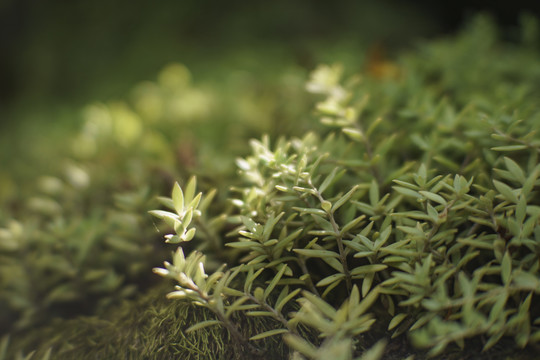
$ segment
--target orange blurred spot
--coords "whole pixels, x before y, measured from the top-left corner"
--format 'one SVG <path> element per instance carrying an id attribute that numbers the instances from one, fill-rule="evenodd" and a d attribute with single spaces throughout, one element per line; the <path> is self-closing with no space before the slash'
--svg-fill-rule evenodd
<path id="1" fill-rule="evenodd" d="M 400 75 L 400 68 L 393 62 L 388 60 L 385 55 L 385 51 L 383 45 L 378 43 L 371 46 L 368 51 L 367 56 L 366 70 L 367 74 L 373 77 L 380 79 L 397 79 Z"/>

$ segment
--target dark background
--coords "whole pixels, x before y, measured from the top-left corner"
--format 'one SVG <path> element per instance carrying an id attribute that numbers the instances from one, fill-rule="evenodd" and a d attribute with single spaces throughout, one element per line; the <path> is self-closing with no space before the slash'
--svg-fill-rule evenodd
<path id="1" fill-rule="evenodd" d="M 81 105 L 90 101 L 122 97 L 128 89 L 141 80 L 154 79 L 160 68 L 172 61 L 182 62 L 189 67 L 197 78 L 212 77 L 215 72 L 208 69 L 246 66 L 247 59 L 260 64 L 261 68 L 268 68 L 273 64 L 292 62 L 307 68 L 313 67 L 317 61 L 331 59 L 335 49 L 356 49 L 380 43 L 391 52 L 409 46 L 418 39 L 435 37 L 455 32 L 469 17 L 479 12 L 488 12 L 495 18 L 505 36 L 511 40 L 513 32 L 519 21 L 519 15 L 525 11 L 536 15 L 540 14 L 540 1 L 454 1 L 450 2 L 385 0 L 379 1 L 241 1 L 237 0 L 219 1 L 192 0 L 151 2 L 142 0 L 122 1 L 2 0 L 0 4 L 0 103 L 2 123 L 18 121 L 11 111 L 40 111 L 56 104 Z"/>

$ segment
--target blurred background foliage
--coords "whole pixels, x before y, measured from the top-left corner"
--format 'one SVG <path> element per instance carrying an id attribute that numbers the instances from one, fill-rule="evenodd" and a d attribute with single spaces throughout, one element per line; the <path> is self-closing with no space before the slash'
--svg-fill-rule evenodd
<path id="1" fill-rule="evenodd" d="M 385 0 L 381 2 L 345 2 L 337 4 L 305 1 L 254 2 L 164 1 L 158 5 L 142 1 L 128 2 L 38 1 L 26 0 L 16 1 L 4 0 L 0 6 L 1 45 L 0 72 L 0 159 L 4 173 L 8 171 L 14 183 L 21 184 L 38 170 L 45 171 L 53 165 L 44 158 L 54 158 L 53 152 L 66 152 L 62 147 L 65 141 L 50 141 L 50 139 L 65 139 L 78 129 L 84 120 L 79 109 L 88 102 L 124 99 L 136 82 L 153 80 L 162 68 L 173 61 L 185 64 L 204 93 L 211 88 L 224 101 L 234 102 L 241 96 L 230 89 L 255 97 L 275 94 L 279 76 L 287 71 L 303 77 L 320 62 L 344 62 L 353 72 L 364 62 L 366 48 L 381 43 L 388 51 L 410 43 L 411 39 L 440 33 L 444 27 L 420 6 Z M 238 104 L 245 115 L 254 102 L 247 98 Z M 213 118 L 223 117 L 221 113 L 212 113 Z M 18 161 L 12 161 L 15 153 Z"/>
<path id="2" fill-rule="evenodd" d="M 199 80 L 215 79 L 217 75 L 238 68 L 255 71 L 267 76 L 287 62 L 309 68 L 328 59 L 335 61 L 347 57 L 359 65 L 360 50 L 380 42 L 390 49 L 408 45 L 419 37 L 432 37 L 455 30 L 471 14 L 480 10 L 490 11 L 502 26 L 517 25 L 517 15 L 523 11 L 537 12 L 539 7 L 525 2 L 482 1 L 454 2 L 450 4 L 434 4 L 428 1 L 401 2 L 396 0 L 368 1 L 313 2 L 308 0 L 264 2 L 226 1 L 162 1 L 158 5 L 143 1 L 119 1 L 111 2 L 3 0 L 0 6 L 2 45 L 0 92 L 3 104 L 40 105 L 54 103 L 86 103 L 88 99 L 103 100 L 122 96 L 135 82 L 151 78 L 168 62 L 181 61 L 191 69 Z"/>
<path id="3" fill-rule="evenodd" d="M 128 2 L 66 2 L 8 1 L 3 4 L 3 32 L 6 36 L 4 48 L 9 56 L 3 58 L 4 78 L 2 93 L 13 100 L 22 97 L 46 101 L 52 96 L 85 103 L 90 98 L 103 99 L 120 96 L 135 82 L 152 77 L 166 62 L 182 60 L 201 80 L 215 77 L 219 73 L 238 67 L 248 70 L 261 70 L 258 64 L 265 65 L 265 75 L 286 61 L 310 67 L 320 60 L 314 52 L 313 47 L 341 45 L 348 42 L 355 46 L 365 46 L 367 42 L 387 38 L 396 43 L 418 36 L 441 31 L 442 26 L 420 6 L 386 0 L 381 2 L 345 2 L 334 4 L 307 1 L 247 2 L 235 0 L 226 2 L 194 1 L 163 1 L 158 5 L 142 1 Z"/>
<path id="4" fill-rule="evenodd" d="M 489 11 L 503 29 L 505 38 L 517 38 L 519 15 L 523 12 L 540 13 L 540 5 L 525 1 L 460 1 L 441 4 L 423 0 L 407 2 L 393 0 L 371 1 L 314 2 L 306 0 L 273 2 L 166 0 L 158 4 L 142 1 L 70 1 L 2 0 L 0 4 L 0 159 L 4 173 L 8 162 L 15 184 L 30 176 L 38 163 L 46 169 L 52 164 L 41 161 L 48 156 L 42 151 L 54 151 L 50 138 L 63 139 L 78 128 L 83 120 L 78 108 L 90 102 L 125 98 L 134 84 L 144 80 L 152 80 L 167 63 L 180 62 L 190 69 L 194 81 L 203 88 L 211 88 L 220 93 L 219 98 L 233 101 L 238 95 L 231 92 L 231 81 L 241 91 L 264 95 L 272 93 L 278 76 L 286 71 L 304 76 L 318 64 L 339 62 L 352 72 L 362 69 L 370 59 L 380 61 L 424 39 L 454 32 L 467 19 L 479 11 Z M 16 153 L 18 162 L 10 161 Z"/>

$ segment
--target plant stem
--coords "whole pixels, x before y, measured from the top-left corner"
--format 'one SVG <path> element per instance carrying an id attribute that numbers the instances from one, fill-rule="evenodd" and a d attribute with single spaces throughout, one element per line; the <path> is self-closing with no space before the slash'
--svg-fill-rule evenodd
<path id="1" fill-rule="evenodd" d="M 272 313 L 274 318 L 275 319 L 284 325 L 291 333 L 296 334 L 298 334 L 296 330 L 290 326 L 287 320 L 281 313 L 276 310 L 265 301 L 263 302 L 260 301 L 251 294 L 249 293 L 245 293 L 246 296 L 252 301 L 262 307 L 266 310 Z"/>
<path id="2" fill-rule="evenodd" d="M 338 225 L 335 219 L 331 210 L 324 210 L 331 224 L 336 237 L 336 241 L 340 257 L 340 261 L 343 267 L 346 283 L 347 290 L 350 295 L 352 288 L 352 280 L 350 272 L 348 268 L 347 259 L 347 255 L 344 248 L 343 243 L 343 239 Z M 311 187 L 315 192 L 317 197 L 322 204 L 325 200 L 322 195 L 312 183 L 310 178 L 308 182 Z"/>

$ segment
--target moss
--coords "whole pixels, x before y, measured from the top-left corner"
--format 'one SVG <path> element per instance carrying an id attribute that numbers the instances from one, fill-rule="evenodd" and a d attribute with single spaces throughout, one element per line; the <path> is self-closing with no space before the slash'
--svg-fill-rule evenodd
<path id="1" fill-rule="evenodd" d="M 38 360 L 51 348 L 53 359 L 79 359 L 83 360 L 98 359 L 166 359 L 179 358 L 188 360 L 197 359 L 254 359 L 253 355 L 233 343 L 228 332 L 219 326 L 208 327 L 201 331 L 186 333 L 186 329 L 195 323 L 214 318 L 213 314 L 206 309 L 189 303 L 169 300 L 164 297 L 169 284 L 161 284 L 136 300 L 126 301 L 99 316 L 86 316 L 73 319 L 56 319 L 50 325 L 11 335 L 11 343 L 7 359 L 11 358 L 21 350 L 37 349 L 35 356 Z M 274 322 L 252 317 L 238 316 L 233 320 L 239 324 L 245 336 L 266 329 L 271 329 L 275 326 Z M 289 351 L 277 337 L 261 340 L 260 345 L 266 350 L 263 359 L 286 359 Z"/>

